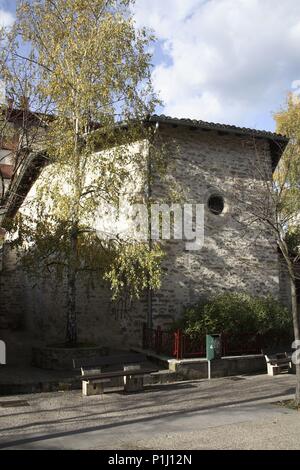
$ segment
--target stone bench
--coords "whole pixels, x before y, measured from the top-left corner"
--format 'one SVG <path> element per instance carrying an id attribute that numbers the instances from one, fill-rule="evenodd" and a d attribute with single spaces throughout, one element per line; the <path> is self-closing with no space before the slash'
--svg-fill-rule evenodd
<path id="1" fill-rule="evenodd" d="M 267 366 L 267 371 L 268 375 L 273 376 L 280 374 L 283 370 L 290 372 L 288 373 L 293 373 L 294 369 L 291 359 L 291 357 L 286 352 L 282 353 L 265 353 L 263 352 L 264 355 L 266 360 Z"/>
<path id="2" fill-rule="evenodd" d="M 75 369 L 80 368 L 81 370 L 82 392 L 84 396 L 103 394 L 106 383 L 110 383 L 113 378 L 122 378 L 122 383 L 126 392 L 132 392 L 141 391 L 143 388 L 143 380 L 144 376 L 158 371 L 158 369 L 151 366 L 150 368 L 146 363 L 147 360 L 145 356 L 141 354 L 127 354 L 129 355 L 108 356 L 95 358 L 84 360 L 73 360 L 73 365 Z M 113 370 L 102 370 L 110 367 Z"/>

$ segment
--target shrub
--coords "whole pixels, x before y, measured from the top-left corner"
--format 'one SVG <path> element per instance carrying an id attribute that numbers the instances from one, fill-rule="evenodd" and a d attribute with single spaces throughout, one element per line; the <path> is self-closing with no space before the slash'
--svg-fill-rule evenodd
<path id="1" fill-rule="evenodd" d="M 283 306 L 274 299 L 270 297 L 253 297 L 247 294 L 239 293 L 224 293 L 213 299 L 203 300 L 192 306 L 187 307 L 184 311 L 183 318 L 173 327 L 182 328 L 184 332 L 191 336 L 202 334 L 226 333 L 232 336 L 237 336 L 244 333 L 256 333 L 278 339 L 291 337 L 292 329 L 291 313 Z"/>

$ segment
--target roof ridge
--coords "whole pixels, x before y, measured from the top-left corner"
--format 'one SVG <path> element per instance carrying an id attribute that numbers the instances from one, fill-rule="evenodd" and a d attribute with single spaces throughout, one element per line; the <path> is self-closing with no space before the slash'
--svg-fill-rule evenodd
<path id="1" fill-rule="evenodd" d="M 175 124 L 192 125 L 200 127 L 218 130 L 227 130 L 236 131 L 244 134 L 253 135 L 270 138 L 282 140 L 289 141 L 288 137 L 284 135 L 270 131 L 254 129 L 227 124 L 217 123 L 200 120 L 193 119 L 189 118 L 180 118 L 168 116 L 163 114 L 159 115 L 158 114 L 154 114 L 150 116 L 150 121 L 153 121 L 157 120 L 161 122 L 171 122 Z"/>

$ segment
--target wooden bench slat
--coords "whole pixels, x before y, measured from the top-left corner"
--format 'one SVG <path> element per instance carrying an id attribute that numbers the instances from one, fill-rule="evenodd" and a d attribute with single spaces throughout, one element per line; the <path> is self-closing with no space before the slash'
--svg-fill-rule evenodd
<path id="1" fill-rule="evenodd" d="M 88 375 L 79 377 L 81 380 L 92 381 L 94 380 L 92 379 L 105 378 L 110 378 L 124 376 L 138 375 L 142 375 L 149 374 L 154 372 L 158 372 L 158 368 L 150 368 L 146 369 L 141 369 L 126 371 L 122 370 L 109 372 L 104 372 L 100 374 L 97 376 L 88 376 Z"/>
<path id="2" fill-rule="evenodd" d="M 104 378 L 98 379 L 94 378 L 92 379 L 88 379 L 84 377 L 82 377 L 82 381 L 85 381 L 89 383 L 91 382 L 94 383 L 109 383 L 110 381 L 110 379 L 109 378 L 103 379 Z"/>
<path id="3" fill-rule="evenodd" d="M 82 367 L 81 370 L 82 376 L 88 375 L 93 376 L 98 375 L 102 373 L 101 368 L 86 368 Z"/>
<path id="4" fill-rule="evenodd" d="M 290 358 L 279 359 L 273 358 L 268 358 L 270 359 L 266 359 L 267 363 L 269 363 L 271 365 L 287 364 L 292 361 L 291 360 Z"/>

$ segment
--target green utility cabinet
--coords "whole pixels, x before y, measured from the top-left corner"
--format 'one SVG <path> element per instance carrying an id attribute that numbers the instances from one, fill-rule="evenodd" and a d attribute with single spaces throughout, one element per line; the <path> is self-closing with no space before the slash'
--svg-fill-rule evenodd
<path id="1" fill-rule="evenodd" d="M 212 360 L 221 358 L 222 354 L 221 341 L 221 335 L 219 334 L 212 334 L 210 335 L 206 335 L 206 352 L 207 360 L 211 361 Z"/>

